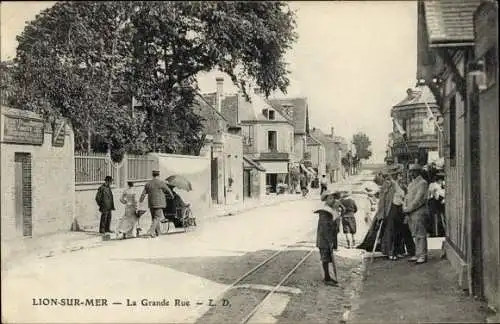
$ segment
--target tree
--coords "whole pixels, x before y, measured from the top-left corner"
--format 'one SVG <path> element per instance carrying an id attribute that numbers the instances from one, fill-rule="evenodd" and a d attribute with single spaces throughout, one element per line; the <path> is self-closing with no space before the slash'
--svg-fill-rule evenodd
<path id="1" fill-rule="evenodd" d="M 356 156 L 360 159 L 368 159 L 371 157 L 372 153 L 370 149 L 372 143 L 368 136 L 364 133 L 361 132 L 354 135 L 353 134 L 353 139 L 352 141 L 356 148 Z"/>
<path id="2" fill-rule="evenodd" d="M 251 82 L 261 88 L 267 96 L 277 90 L 285 92 L 289 84 L 287 65 L 283 57 L 296 39 L 294 14 L 285 2 L 85 2 L 61 2 L 44 11 L 28 24 L 19 38 L 16 61 L 19 68 L 15 78 L 19 87 L 19 107 L 42 113 L 48 119 L 62 116 L 70 119 L 75 129 L 77 147 L 90 148 L 90 133 L 119 153 L 139 145 L 145 146 L 147 150 L 161 150 L 166 152 L 187 153 L 199 152 L 205 136 L 202 132 L 201 119 L 191 109 L 198 87 L 195 79 L 198 73 L 217 69 L 228 74 L 233 82 L 246 94 Z M 133 97 L 143 104 L 132 118 L 130 106 Z M 143 134 L 141 143 L 137 143 L 138 134 Z"/>

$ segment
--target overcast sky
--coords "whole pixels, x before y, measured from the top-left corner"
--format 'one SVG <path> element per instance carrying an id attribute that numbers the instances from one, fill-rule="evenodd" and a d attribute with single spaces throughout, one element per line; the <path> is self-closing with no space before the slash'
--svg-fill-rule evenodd
<path id="1" fill-rule="evenodd" d="M 334 2 L 291 2 L 291 6 L 297 13 L 299 39 L 287 58 L 290 64 L 292 82 L 287 95 L 308 97 L 311 126 L 320 128 L 327 133 L 334 126 L 336 134 L 350 138 L 355 132 L 363 131 L 372 139 L 375 162 L 383 161 L 388 135 L 392 128 L 389 109 L 405 97 L 406 89 L 416 84 L 416 40 L 417 18 L 416 1 L 336 1 Z M 9 2 L 1 1 L 1 54 L 2 60 L 15 56 L 16 37 L 23 29 L 26 21 L 32 20 L 41 10 L 51 6 L 55 2 Z M 201 91 L 215 91 L 215 77 L 222 74 L 215 72 L 199 77 Z M 226 76 L 225 91 L 233 92 L 237 90 Z"/>

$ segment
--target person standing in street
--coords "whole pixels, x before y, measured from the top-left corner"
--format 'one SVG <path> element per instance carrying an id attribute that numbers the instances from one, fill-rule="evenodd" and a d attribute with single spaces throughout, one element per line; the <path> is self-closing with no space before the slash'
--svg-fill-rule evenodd
<path id="1" fill-rule="evenodd" d="M 166 198 L 166 194 L 170 195 L 170 197 L 174 197 L 166 182 L 159 178 L 160 172 L 155 169 L 152 173 L 153 179 L 148 182 L 145 186 L 140 198 L 140 204 L 144 201 L 146 194 L 148 197 L 148 205 L 152 217 L 152 221 L 151 226 L 146 234 L 152 238 L 158 237 L 160 230 L 160 220 L 164 217 L 163 210 L 167 207 Z"/>
<path id="2" fill-rule="evenodd" d="M 342 215 L 342 225 L 343 231 L 345 235 L 348 249 L 351 245 L 349 239 L 349 234 L 351 235 L 352 245 L 353 249 L 355 246 L 355 239 L 354 235 L 356 234 L 357 228 L 356 220 L 355 215 L 358 209 L 356 204 L 354 200 L 349 197 L 349 192 L 342 192 L 342 198 L 339 202 L 345 207 L 344 211 Z"/>
<path id="3" fill-rule="evenodd" d="M 324 193 L 326 190 L 327 192 L 328 186 L 328 181 L 325 174 L 324 175 L 323 173 L 322 178 L 320 182 L 321 192 L 320 190 L 320 195 Z"/>
<path id="4" fill-rule="evenodd" d="M 337 280 L 332 279 L 329 269 L 329 265 L 331 262 L 334 266 L 333 254 L 337 247 L 337 241 L 336 239 L 338 231 L 336 224 L 338 224 L 337 220 L 339 219 L 341 214 L 338 208 L 338 202 L 339 194 L 328 191 L 321 196 L 321 200 L 323 203 L 321 207 L 314 211 L 318 216 L 317 235 L 316 246 L 319 248 L 323 271 L 324 271 L 324 284 L 335 286 L 338 284 Z"/>
<path id="5" fill-rule="evenodd" d="M 124 214 L 119 224 L 118 229 L 119 236 L 123 239 L 133 237 L 135 236 L 134 230 L 138 222 L 137 211 L 137 204 L 136 195 L 133 190 L 134 183 L 130 181 L 127 183 L 128 187 L 123 193 L 119 201 L 125 205 L 125 209 Z"/>
<path id="6" fill-rule="evenodd" d="M 397 168 L 390 173 L 391 178 L 392 192 L 391 205 L 388 214 L 385 219 L 385 226 L 382 243 L 382 250 L 384 254 L 388 256 L 389 259 L 394 261 L 404 256 L 404 248 L 405 244 L 410 254 L 414 252 L 414 247 L 411 235 L 406 235 L 407 233 L 403 231 L 404 216 L 402 211 L 403 201 L 404 203 L 405 193 L 400 184 L 401 176 L 401 170 Z"/>
<path id="7" fill-rule="evenodd" d="M 103 234 L 108 233 L 113 233 L 110 229 L 111 220 L 112 216 L 112 211 L 115 210 L 113 194 L 110 186 L 113 180 L 111 176 L 105 176 L 105 182 L 98 189 L 95 199 L 101 213 L 100 224 L 99 229 L 99 233 Z"/>
<path id="8" fill-rule="evenodd" d="M 428 215 L 427 201 L 428 193 L 428 183 L 422 176 L 422 168 L 419 164 L 414 164 L 409 167 L 410 176 L 412 180 L 408 186 L 408 190 L 403 205 L 403 212 L 407 215 L 407 219 L 413 239 L 414 239 L 416 251 L 415 256 L 408 260 L 421 264 L 427 262 L 427 232 L 426 219 Z"/>
<path id="9" fill-rule="evenodd" d="M 301 172 L 300 179 L 300 186 L 303 197 L 305 197 L 307 194 L 309 190 L 308 189 L 307 176 L 302 173 Z"/>

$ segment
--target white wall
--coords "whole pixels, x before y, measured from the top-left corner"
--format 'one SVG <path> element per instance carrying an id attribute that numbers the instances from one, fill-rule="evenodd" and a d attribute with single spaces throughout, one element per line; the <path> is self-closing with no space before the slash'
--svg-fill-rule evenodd
<path id="1" fill-rule="evenodd" d="M 15 152 L 31 154 L 32 209 L 33 236 L 52 233 L 62 230 L 70 230 L 75 212 L 74 207 L 75 197 L 74 146 L 73 132 L 70 126 L 65 126 L 64 147 L 53 147 L 52 142 L 52 131 L 50 125 L 46 125 L 42 145 L 4 143 L 4 132 L 5 114 L 15 116 L 22 116 L 34 119 L 41 123 L 41 117 L 31 112 L 3 107 L 0 120 L 1 146 L 0 168 L 1 180 L 1 211 L 2 239 L 8 239 L 22 237 L 22 230 L 16 228 L 16 205 Z"/>

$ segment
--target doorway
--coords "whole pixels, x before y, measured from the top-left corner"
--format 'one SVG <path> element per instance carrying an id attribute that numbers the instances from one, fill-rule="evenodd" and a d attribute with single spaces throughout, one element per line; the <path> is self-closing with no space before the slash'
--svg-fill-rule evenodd
<path id="1" fill-rule="evenodd" d="M 15 153 L 15 209 L 15 220 L 16 232 L 24 237 L 28 236 L 32 236 L 32 230 L 33 226 L 32 221 L 32 178 L 31 171 L 32 167 L 31 162 L 31 153 Z"/>
<path id="2" fill-rule="evenodd" d="M 275 173 L 267 173 L 266 176 L 266 186 L 271 194 L 276 192 L 276 188 L 278 181 L 278 175 Z"/>
<path id="3" fill-rule="evenodd" d="M 251 171 L 249 170 L 244 170 L 243 175 L 243 179 L 244 197 L 246 198 L 250 198 L 251 196 Z"/>

